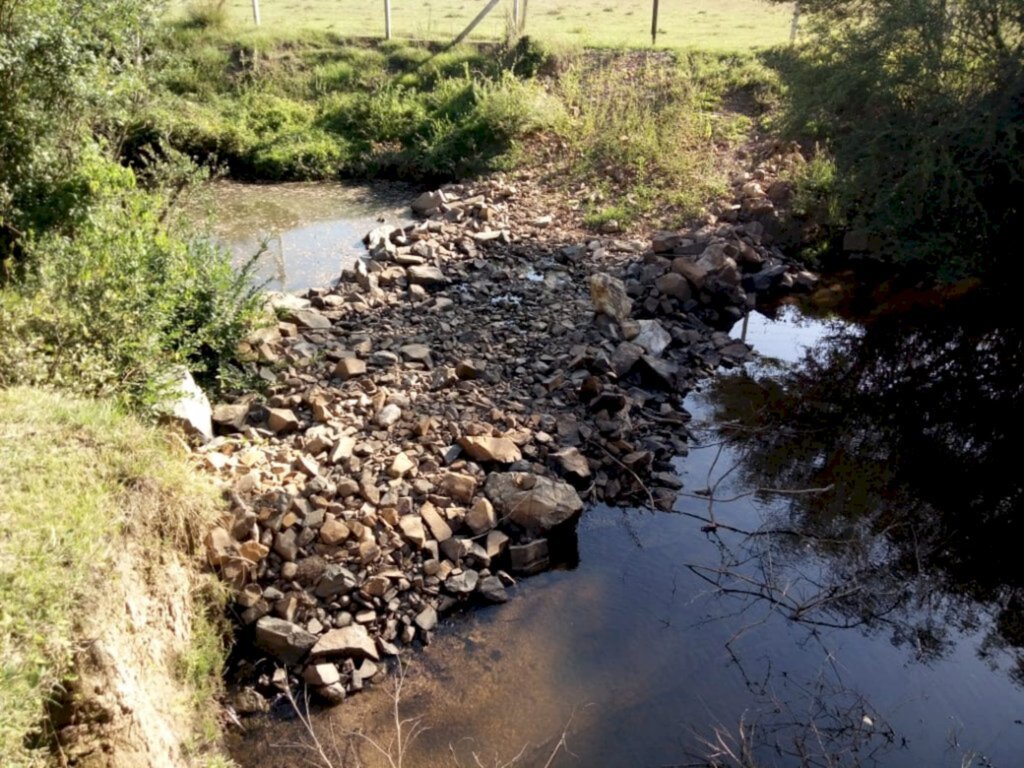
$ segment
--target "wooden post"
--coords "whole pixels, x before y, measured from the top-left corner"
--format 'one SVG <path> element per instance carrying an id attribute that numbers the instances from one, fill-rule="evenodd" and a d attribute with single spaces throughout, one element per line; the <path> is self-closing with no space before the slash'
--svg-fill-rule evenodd
<path id="1" fill-rule="evenodd" d="M 471 33 L 483 20 L 502 0 L 491 0 L 472 22 L 455 38 L 450 47 L 458 45 L 466 39 Z"/>
<path id="2" fill-rule="evenodd" d="M 520 0 L 513 0 L 513 28 L 516 34 L 518 34 L 520 30 Z"/>
<path id="3" fill-rule="evenodd" d="M 385 40 L 392 40 L 392 27 L 391 4 L 390 0 L 384 0 L 385 20 Z"/>
<path id="4" fill-rule="evenodd" d="M 651 34 L 652 36 L 652 46 L 656 45 L 658 30 L 659 0 L 653 0 L 653 13 Z"/>
<path id="5" fill-rule="evenodd" d="M 520 34 L 525 33 L 527 17 L 528 4 L 528 0 L 522 0 L 522 5 L 520 23 L 519 30 Z"/>
<path id="6" fill-rule="evenodd" d="M 252 6 L 254 22 L 257 27 L 261 25 L 261 18 L 260 13 L 259 0 L 252 0 Z"/>
<path id="7" fill-rule="evenodd" d="M 799 22 L 801 12 L 799 0 L 794 3 L 794 9 L 791 27 L 790 38 L 790 45 L 794 44 L 797 38 Z"/>

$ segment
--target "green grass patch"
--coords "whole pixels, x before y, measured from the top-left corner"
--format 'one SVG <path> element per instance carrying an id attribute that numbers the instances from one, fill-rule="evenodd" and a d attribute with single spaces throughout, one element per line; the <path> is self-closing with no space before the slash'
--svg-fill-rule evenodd
<path id="1" fill-rule="evenodd" d="M 234 35 L 179 25 L 168 32 L 163 60 L 157 64 L 157 97 L 145 115 L 132 126 L 126 147 L 129 155 L 161 139 L 199 159 L 224 162 L 234 177 L 264 180 L 308 180 L 378 176 L 424 180 L 452 179 L 507 167 L 519 144 L 535 132 L 552 128 L 563 118 L 560 105 L 533 76 L 546 57 L 526 42 L 514 47 L 485 50 L 470 46 L 447 50 L 399 42 L 370 47 L 317 32 L 298 36 Z"/>
<path id="2" fill-rule="evenodd" d="M 30 746 L 38 737 L 46 705 L 60 690 L 60 685 L 72 671 L 73 656 L 85 639 L 78 635 L 83 612 L 111 611 L 110 621 L 116 621 L 123 605 L 108 605 L 105 596 L 119 594 L 110 584 L 113 565 L 131 541 L 148 544 L 154 557 L 164 548 L 180 548 L 198 522 L 212 518 L 217 506 L 209 487 L 195 477 L 184 456 L 173 454 L 166 437 L 107 404 L 37 389 L 0 389 L 0 580 L 0 763 L 5 766 L 42 765 L 46 753 Z M 212 631 L 196 632 L 195 661 L 188 663 L 187 680 L 205 697 L 215 683 L 220 657 Z"/>
<path id="3" fill-rule="evenodd" d="M 684 2 L 660 3 L 658 46 L 723 51 L 745 51 L 787 42 L 793 7 L 788 4 L 772 4 L 762 0 L 688 0 Z M 529 3 L 526 32 L 548 44 L 611 47 L 649 47 L 651 43 L 651 0 L 621 0 L 603 5 L 589 0 L 556 0 L 544 3 Z M 384 34 L 383 3 L 373 0 L 259 0 L 263 27 L 288 34 L 304 31 L 325 31 L 348 37 L 382 38 Z M 483 8 L 484 3 L 467 3 L 462 0 L 392 0 L 392 33 L 400 38 L 450 42 Z M 512 12 L 512 0 L 504 0 L 473 33 L 472 40 L 498 41 L 506 37 Z M 236 28 L 253 27 L 252 0 L 227 0 L 222 12 L 216 10 L 217 1 L 199 7 L 200 11 L 213 4 L 218 23 L 223 12 L 225 23 Z M 178 0 L 172 8 L 172 18 L 194 18 L 197 12 L 196 0 Z"/>

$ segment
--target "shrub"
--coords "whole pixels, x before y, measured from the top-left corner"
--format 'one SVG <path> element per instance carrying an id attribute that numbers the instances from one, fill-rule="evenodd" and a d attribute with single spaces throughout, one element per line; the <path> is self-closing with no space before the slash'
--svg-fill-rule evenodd
<path id="1" fill-rule="evenodd" d="M 822 142 L 834 158 L 840 218 L 870 232 L 883 246 L 883 254 L 895 263 L 948 277 L 1009 268 L 1011 262 L 1001 256 L 1015 251 L 1020 198 L 1024 188 L 1024 21 L 1018 0 L 962 0 L 953 4 L 939 0 L 818 0 L 804 4 L 810 14 L 810 42 L 792 55 L 777 53 L 775 59 L 788 85 L 788 130 Z"/>
<path id="2" fill-rule="evenodd" d="M 235 272 L 226 255 L 204 238 L 180 234 L 181 223 L 168 218 L 167 201 L 159 195 L 135 188 L 135 174 L 96 158 L 95 201 L 72 237 L 55 231 L 42 234 L 26 243 L 27 270 L 19 284 L 0 291 L 0 386 L 49 384 L 95 395 L 122 395 L 141 405 L 157 396 L 161 376 L 170 365 L 185 364 L 210 385 L 223 373 L 257 309 L 249 268 Z"/>

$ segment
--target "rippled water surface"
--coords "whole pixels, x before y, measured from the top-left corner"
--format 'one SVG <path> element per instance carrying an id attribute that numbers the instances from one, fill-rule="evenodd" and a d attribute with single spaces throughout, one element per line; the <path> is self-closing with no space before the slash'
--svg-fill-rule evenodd
<path id="1" fill-rule="evenodd" d="M 676 463 L 685 487 L 674 514 L 597 507 L 585 511 L 564 567 L 520 582 L 510 603 L 449 617 L 431 646 L 414 655 L 402 698 L 402 712 L 429 727 L 407 754 L 404 766 L 499 765 L 522 753 L 520 765 L 543 766 L 564 732 L 567 736 L 551 766 L 698 766 L 717 753 L 723 765 L 748 765 L 720 756 L 747 749 L 762 766 L 1024 766 L 1024 573 L 1018 565 L 1022 535 L 1020 477 L 1014 457 L 1021 398 L 1021 336 L 990 318 L 975 325 L 967 312 L 870 321 L 864 327 L 805 318 L 790 308 L 775 321 L 752 315 L 745 336 L 768 360 L 719 377 L 686 401 L 693 415 L 693 450 Z M 344 732 L 360 728 L 384 745 L 392 736 L 390 701 L 379 687 L 312 721 L 339 765 L 384 765 L 371 747 Z M 269 723 L 236 745 L 243 765 L 294 765 L 310 741 L 294 720 Z"/>

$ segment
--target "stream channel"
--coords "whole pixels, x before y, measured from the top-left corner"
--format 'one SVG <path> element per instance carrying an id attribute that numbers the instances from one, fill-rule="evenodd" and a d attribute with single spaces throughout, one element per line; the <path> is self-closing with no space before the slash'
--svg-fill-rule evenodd
<path id="1" fill-rule="evenodd" d="M 911 307 L 859 315 L 859 322 L 830 318 L 818 307 L 781 307 L 773 319 L 752 313 L 745 333 L 761 358 L 743 369 L 724 372 L 685 399 L 692 416 L 690 454 L 676 461 L 683 492 L 672 514 L 597 506 L 586 509 L 552 571 L 519 582 L 509 603 L 458 614 L 443 621 L 432 644 L 409 655 L 400 713 L 427 728 L 409 748 L 402 766 L 675 766 L 715 764 L 730 766 L 1024 767 L 1024 519 L 1016 433 L 1022 419 L 1024 351 L 1016 317 L 966 299 L 939 305 L 926 297 Z M 338 258 L 384 215 L 396 222 L 406 213 L 376 200 L 346 209 L 336 189 L 333 205 L 298 205 L 294 227 L 275 225 L 288 268 L 282 283 L 289 290 L 327 283 L 338 273 Z M 356 730 L 385 746 L 395 736 L 387 682 L 328 710 L 311 710 L 311 722 L 334 766 L 389 765 Z M 325 765 L 302 724 L 282 704 L 271 718 L 246 721 L 247 733 L 232 737 L 234 757 L 243 766 Z M 269 219 L 257 212 L 214 227 L 219 237 L 241 249 Z M 277 188 L 267 186 L 246 201 L 246 189 L 220 211 L 260 210 Z"/>

